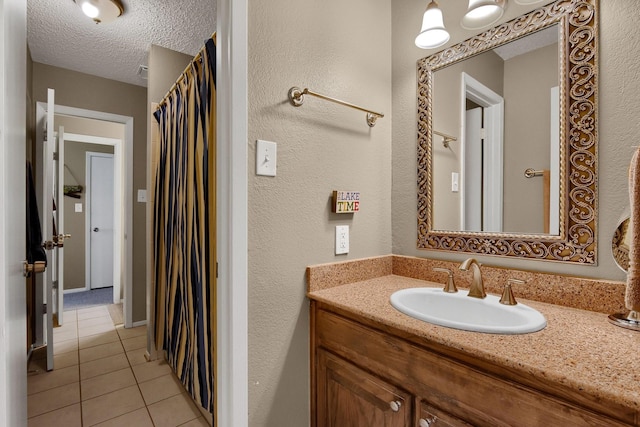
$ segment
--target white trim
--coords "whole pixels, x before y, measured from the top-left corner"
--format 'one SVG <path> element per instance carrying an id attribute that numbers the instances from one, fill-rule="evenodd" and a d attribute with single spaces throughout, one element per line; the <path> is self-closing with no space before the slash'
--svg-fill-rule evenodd
<path id="1" fill-rule="evenodd" d="M 133 258 L 132 242 L 133 238 L 133 135 L 134 117 L 65 106 L 55 105 L 55 113 L 65 115 L 113 122 L 123 124 L 125 128 L 123 157 L 125 162 L 124 175 L 124 204 L 123 208 L 124 215 L 123 222 L 125 225 L 125 254 L 124 258 L 126 261 L 123 269 L 124 277 L 124 301 L 123 306 L 125 325 L 126 328 L 130 328 L 133 323 L 133 301 L 133 292 L 132 288 L 133 284 L 133 276 L 132 272 Z M 38 101 L 37 105 L 43 104 Z M 44 105 L 46 111 L 46 102 Z"/>
<path id="2" fill-rule="evenodd" d="M 485 132 L 484 139 L 485 143 L 483 195 L 485 202 L 483 206 L 483 231 L 502 231 L 503 225 L 503 162 L 504 140 L 504 98 L 464 72 L 461 75 L 461 98 L 460 102 L 461 116 L 461 147 L 460 208 L 461 230 L 465 230 L 465 190 L 464 186 L 465 156 L 465 134 L 466 100 L 470 99 L 484 109 L 484 126 Z"/>
<path id="3" fill-rule="evenodd" d="M 219 267 L 219 274 L 217 290 L 217 370 L 216 374 L 217 424 L 223 426 L 248 427 L 248 257 L 247 218 L 248 203 L 247 130 L 247 86 L 248 66 L 247 43 L 247 21 L 248 17 L 247 0 L 220 0 L 217 10 L 217 116 L 217 248 Z"/>
<path id="4" fill-rule="evenodd" d="M 63 290 L 63 294 L 71 294 L 80 292 L 84 292 L 87 290 L 86 287 L 81 287 L 83 288 L 79 288 L 67 289 Z"/>
<path id="5" fill-rule="evenodd" d="M 147 325 L 147 320 L 140 320 L 142 321 L 133 322 L 131 327 L 135 328 L 136 327 Z"/>

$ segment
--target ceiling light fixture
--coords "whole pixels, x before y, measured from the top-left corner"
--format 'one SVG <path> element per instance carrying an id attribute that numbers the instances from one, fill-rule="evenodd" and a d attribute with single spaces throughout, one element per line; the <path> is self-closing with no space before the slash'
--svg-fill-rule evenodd
<path id="1" fill-rule="evenodd" d="M 506 0 L 469 0 L 468 10 L 461 21 L 461 26 L 466 29 L 479 29 L 493 24 L 501 18 L 504 12 L 504 7 L 506 3 Z"/>
<path id="2" fill-rule="evenodd" d="M 430 0 L 424 13 L 421 30 L 415 40 L 416 46 L 423 49 L 433 49 L 441 46 L 448 42 L 450 37 L 444 25 L 442 12 L 435 0 Z M 461 26 L 465 29 L 474 30 L 489 26 L 497 22 L 503 15 L 507 0 L 468 0 L 468 9 L 461 21 Z M 539 1 L 543 0 L 519 0 L 524 2 Z"/>
<path id="3" fill-rule="evenodd" d="M 120 0 L 74 0 L 74 2 L 80 6 L 84 14 L 94 20 L 97 24 L 102 23 L 108 23 L 113 21 L 123 13 L 124 9 Z"/>
<path id="4" fill-rule="evenodd" d="M 416 46 L 423 49 L 431 49 L 439 47 L 443 45 L 449 40 L 450 36 L 444 26 L 443 19 L 443 14 L 435 0 L 431 0 L 424 13 L 421 30 L 415 40 Z"/>
<path id="5" fill-rule="evenodd" d="M 531 5 L 536 3 L 540 3 L 544 0 L 515 0 L 515 3 L 521 5 Z"/>

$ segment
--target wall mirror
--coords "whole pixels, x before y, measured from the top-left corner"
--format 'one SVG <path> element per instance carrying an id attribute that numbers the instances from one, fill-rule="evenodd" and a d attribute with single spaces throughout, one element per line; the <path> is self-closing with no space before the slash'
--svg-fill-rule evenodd
<path id="1" fill-rule="evenodd" d="M 596 264 L 597 176 L 597 0 L 558 0 L 418 61 L 418 121 L 418 248 L 590 264 Z"/>

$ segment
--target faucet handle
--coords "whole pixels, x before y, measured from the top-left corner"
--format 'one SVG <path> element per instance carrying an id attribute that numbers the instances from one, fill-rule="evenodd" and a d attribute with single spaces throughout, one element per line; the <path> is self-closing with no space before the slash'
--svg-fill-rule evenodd
<path id="1" fill-rule="evenodd" d="M 443 291 L 447 293 L 454 293 L 458 292 L 458 290 L 454 282 L 454 278 L 453 273 L 450 269 L 446 268 L 433 267 L 433 271 L 444 272 L 448 274 L 448 279 Z"/>
<path id="2" fill-rule="evenodd" d="M 511 284 L 525 284 L 525 281 L 517 279 L 508 279 L 507 283 L 504 288 L 502 296 L 499 302 L 505 305 L 516 305 L 518 304 L 512 291 Z"/>

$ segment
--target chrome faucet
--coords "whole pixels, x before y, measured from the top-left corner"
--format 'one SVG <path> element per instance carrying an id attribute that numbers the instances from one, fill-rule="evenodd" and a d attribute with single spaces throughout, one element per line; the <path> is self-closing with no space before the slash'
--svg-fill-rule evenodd
<path id="1" fill-rule="evenodd" d="M 468 271 L 471 266 L 473 273 L 473 280 L 468 295 L 470 297 L 472 297 L 484 299 L 487 295 L 484 289 L 484 287 L 480 267 L 481 264 L 477 262 L 476 258 L 469 258 L 462 263 L 459 268 L 464 271 Z"/>

